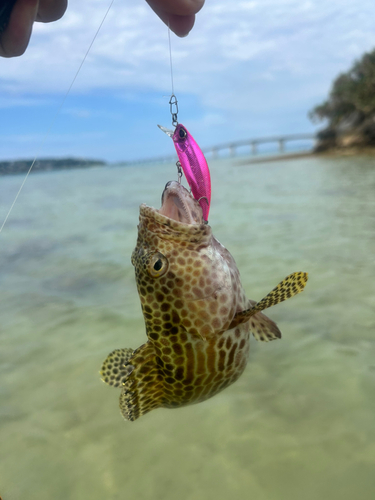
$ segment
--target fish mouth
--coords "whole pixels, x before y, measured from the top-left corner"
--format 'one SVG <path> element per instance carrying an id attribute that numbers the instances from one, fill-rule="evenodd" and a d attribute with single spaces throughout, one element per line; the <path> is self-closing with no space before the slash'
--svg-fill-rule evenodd
<path id="1" fill-rule="evenodd" d="M 168 181 L 162 194 L 162 205 L 158 212 L 162 215 L 181 223 L 188 224 L 203 224 L 203 217 L 202 210 L 199 203 L 191 195 L 178 181 Z"/>

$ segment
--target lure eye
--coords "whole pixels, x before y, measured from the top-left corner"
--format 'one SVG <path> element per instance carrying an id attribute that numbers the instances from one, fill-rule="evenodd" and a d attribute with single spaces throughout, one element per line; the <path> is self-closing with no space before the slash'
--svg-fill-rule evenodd
<path id="1" fill-rule="evenodd" d="M 159 251 L 151 256 L 148 265 L 148 272 L 150 276 L 154 278 L 158 278 L 164 275 L 167 271 L 169 266 L 167 258 L 162 254 Z"/>
<path id="2" fill-rule="evenodd" d="M 179 133 L 179 137 L 182 139 L 186 139 L 187 135 L 187 133 L 185 129 L 184 128 L 180 128 Z"/>

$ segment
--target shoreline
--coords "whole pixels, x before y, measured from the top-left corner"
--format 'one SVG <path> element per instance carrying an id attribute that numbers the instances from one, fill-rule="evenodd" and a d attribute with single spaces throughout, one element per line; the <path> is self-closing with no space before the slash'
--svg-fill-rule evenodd
<path id="1" fill-rule="evenodd" d="M 243 159 L 236 161 L 236 166 L 244 166 L 252 164 L 265 163 L 269 163 L 282 160 L 288 160 L 312 157 L 321 158 L 338 158 L 343 157 L 366 156 L 375 156 L 375 147 L 357 148 L 354 147 L 345 149 L 341 148 L 336 148 L 331 150 L 327 150 L 323 152 L 308 151 L 297 153 L 289 153 L 272 155 L 261 157 L 251 157 L 247 159 Z"/>

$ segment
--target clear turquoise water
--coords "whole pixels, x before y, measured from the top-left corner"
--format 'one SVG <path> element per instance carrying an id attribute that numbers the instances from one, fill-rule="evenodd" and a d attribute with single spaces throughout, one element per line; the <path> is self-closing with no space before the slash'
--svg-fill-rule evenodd
<path id="1" fill-rule="evenodd" d="M 119 391 L 101 383 L 98 371 L 108 352 L 119 347 L 136 347 L 146 340 L 130 259 L 135 242 L 139 203 L 159 206 L 164 183 L 176 177 L 173 165 L 66 171 L 31 175 L 0 238 L 0 494 L 4 500 L 99 499 L 220 500 L 250 498 L 258 500 L 373 499 L 375 495 L 375 159 L 368 157 L 344 159 L 307 159 L 238 167 L 230 160 L 211 162 L 213 194 L 210 222 L 216 236 L 235 256 L 248 296 L 258 300 L 291 271 L 308 271 L 310 277 L 305 293 L 268 311 L 283 332 L 283 340 L 265 344 L 252 342 L 251 360 L 239 382 L 205 403 L 181 409 L 154 411 L 133 423 L 123 421 L 118 409 Z M 17 176 L 0 178 L 0 217 L 2 221 L 23 178 Z"/>

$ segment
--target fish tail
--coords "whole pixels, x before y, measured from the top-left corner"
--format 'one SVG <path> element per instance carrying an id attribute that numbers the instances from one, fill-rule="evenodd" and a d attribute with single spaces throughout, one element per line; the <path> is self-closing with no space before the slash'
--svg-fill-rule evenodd
<path id="1" fill-rule="evenodd" d="M 124 348 L 120 349 L 116 349 L 109 354 L 103 363 L 100 373 L 102 380 L 109 385 L 115 387 L 121 387 L 134 368 L 129 362 L 134 353 L 134 350 L 130 348 Z"/>
<path id="2" fill-rule="evenodd" d="M 131 363 L 134 369 L 124 382 L 120 398 L 120 409 L 123 416 L 126 420 L 133 421 L 152 410 L 162 406 L 162 401 L 164 397 L 164 384 L 158 368 L 154 349 L 152 345 L 146 343 L 135 351 L 131 359 Z"/>
<path id="3" fill-rule="evenodd" d="M 162 399 L 164 395 L 163 382 L 159 372 L 154 349 L 152 345 L 147 343 L 135 350 L 129 348 L 117 349 L 110 353 L 103 364 L 100 373 L 103 381 L 109 385 L 121 388 L 120 403 L 120 410 L 125 419 L 133 421 L 152 410 L 162 405 Z"/>

